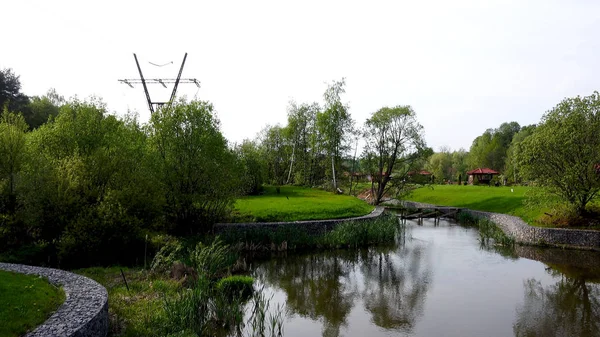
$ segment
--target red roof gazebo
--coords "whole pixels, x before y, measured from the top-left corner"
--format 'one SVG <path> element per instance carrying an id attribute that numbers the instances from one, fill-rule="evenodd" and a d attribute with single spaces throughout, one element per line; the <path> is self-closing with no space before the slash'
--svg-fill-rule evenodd
<path id="1" fill-rule="evenodd" d="M 489 168 L 479 168 L 466 172 L 468 176 L 468 184 L 489 184 L 492 179 L 494 175 L 499 175 L 500 173 L 496 171 Z"/>

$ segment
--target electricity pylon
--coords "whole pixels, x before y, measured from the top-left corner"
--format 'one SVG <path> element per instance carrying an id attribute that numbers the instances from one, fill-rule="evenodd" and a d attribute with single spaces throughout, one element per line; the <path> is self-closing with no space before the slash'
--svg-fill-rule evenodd
<path id="1" fill-rule="evenodd" d="M 189 84 L 190 83 L 196 84 L 199 89 L 200 83 L 196 78 L 181 79 L 182 72 L 184 67 L 187 56 L 187 53 L 185 53 L 179 72 L 176 79 L 145 79 L 136 55 L 134 52 L 134 58 L 140 75 L 140 79 L 118 79 L 119 82 L 126 84 L 133 88 L 133 84 L 137 84 L 142 83 L 150 112 L 153 113 L 159 108 L 166 104 L 170 104 L 175 98 L 178 86 L 181 83 Z M 147 85 L 148 84 L 161 84 L 165 88 L 167 88 L 167 84 L 174 84 L 170 100 L 166 102 L 155 102 L 151 100 Z"/>

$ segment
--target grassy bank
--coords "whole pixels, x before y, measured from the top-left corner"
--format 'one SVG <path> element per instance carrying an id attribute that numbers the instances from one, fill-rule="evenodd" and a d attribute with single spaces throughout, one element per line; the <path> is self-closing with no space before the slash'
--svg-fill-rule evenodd
<path id="1" fill-rule="evenodd" d="M 364 221 L 349 221 L 341 223 L 332 231 L 319 235 L 310 234 L 301 228 L 288 226 L 276 229 L 266 228 L 257 228 L 245 231 L 231 230 L 221 233 L 220 237 L 226 242 L 243 250 L 279 250 L 326 249 L 351 248 L 364 247 L 373 245 L 393 243 L 396 237 L 398 226 L 397 218 L 392 215 L 385 214 L 375 219 Z"/>
<path id="2" fill-rule="evenodd" d="M 276 187 L 266 186 L 263 195 L 242 197 L 236 201 L 233 222 L 261 222 L 284 221 L 313 220 L 355 217 L 367 214 L 373 210 L 373 206 L 369 205 L 363 201 L 352 196 L 335 194 L 321 190 L 294 186 L 281 186 L 278 194 Z"/>
<path id="3" fill-rule="evenodd" d="M 269 299 L 258 289 L 251 290 L 253 279 L 239 274 L 248 273 L 248 265 L 240 250 L 248 247 L 270 250 L 273 246 L 277 250 L 299 248 L 311 248 L 330 249 L 361 247 L 394 242 L 398 229 L 397 219 L 391 215 L 364 222 L 345 222 L 329 233 L 318 235 L 310 235 L 297 227 L 283 232 L 258 230 L 242 232 L 233 231 L 217 238 L 203 238 L 202 242 L 172 238 L 164 245 L 153 259 L 151 270 L 131 269 L 118 267 L 81 269 L 74 272 L 92 278 L 107 288 L 109 295 L 110 336 L 214 336 L 237 335 L 239 329 L 243 330 L 241 336 L 281 336 L 284 309 L 269 307 Z M 235 296 L 243 295 L 243 299 Z"/>
<path id="4" fill-rule="evenodd" d="M 508 214 L 518 216 L 530 224 L 535 225 L 540 225 L 535 221 L 542 216 L 546 210 L 541 208 L 535 209 L 527 208 L 524 203 L 527 194 L 531 187 L 518 186 L 510 187 L 503 187 L 445 185 L 434 185 L 431 187 L 423 187 L 412 191 L 410 195 L 405 198 L 407 200 L 445 206 L 463 207 L 475 210 L 485 211 Z"/>
<path id="5" fill-rule="evenodd" d="M 44 322 L 65 300 L 65 294 L 61 289 L 57 288 L 50 284 L 44 279 L 37 276 L 20 274 L 4 271 L 0 271 L 0 336 L 5 337 L 20 336 Z"/>

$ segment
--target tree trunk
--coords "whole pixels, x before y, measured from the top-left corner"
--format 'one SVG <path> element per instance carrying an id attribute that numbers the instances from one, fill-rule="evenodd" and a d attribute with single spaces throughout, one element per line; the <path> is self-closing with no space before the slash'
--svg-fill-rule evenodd
<path id="1" fill-rule="evenodd" d="M 332 162 L 332 169 L 333 183 L 334 191 L 337 192 L 336 171 L 335 173 L 335 156 L 332 156 L 331 160 Z"/>
<path id="2" fill-rule="evenodd" d="M 291 159 L 290 167 L 287 179 L 286 184 L 290 184 L 289 183 L 291 176 L 293 166 L 294 162 L 295 150 L 296 144 L 294 144 Z"/>

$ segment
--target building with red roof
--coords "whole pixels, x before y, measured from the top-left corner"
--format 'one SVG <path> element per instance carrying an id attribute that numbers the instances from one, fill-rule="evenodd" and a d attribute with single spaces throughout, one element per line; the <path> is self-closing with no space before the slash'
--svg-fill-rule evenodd
<path id="1" fill-rule="evenodd" d="M 468 183 L 472 185 L 475 184 L 490 184 L 491 180 L 493 179 L 494 175 L 499 175 L 500 173 L 496 171 L 489 168 L 479 168 L 466 172 L 468 176 Z"/>

